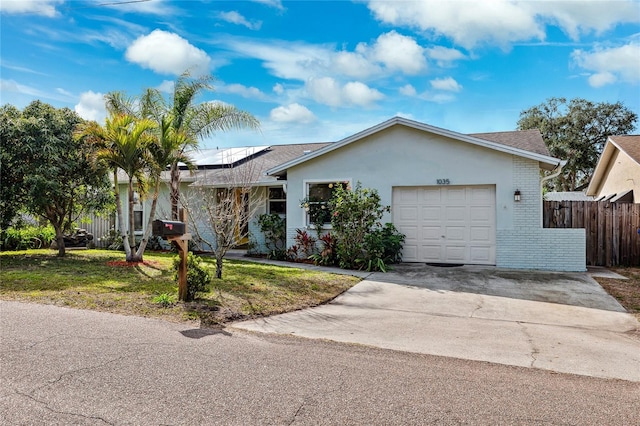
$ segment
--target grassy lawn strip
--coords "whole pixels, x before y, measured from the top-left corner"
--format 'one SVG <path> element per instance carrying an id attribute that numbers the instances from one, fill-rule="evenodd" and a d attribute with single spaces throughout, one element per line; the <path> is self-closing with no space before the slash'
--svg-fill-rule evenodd
<path id="1" fill-rule="evenodd" d="M 617 299 L 624 308 L 630 313 L 634 315 L 640 320 L 640 268 L 634 267 L 625 268 L 625 267 L 611 268 L 611 270 L 628 278 L 628 280 L 623 280 L 595 277 L 596 281 L 610 294 Z"/>
<path id="2" fill-rule="evenodd" d="M 213 279 L 208 293 L 200 295 L 196 301 L 188 303 L 177 302 L 177 284 L 173 278 L 172 262 L 175 255 L 163 253 L 145 253 L 145 263 L 134 266 L 123 266 L 124 254 L 116 251 L 92 250 L 70 251 L 65 258 L 57 258 L 53 250 L 30 250 L 23 252 L 0 252 L 0 299 L 38 303 L 140 316 L 153 317 L 174 321 L 199 321 L 204 325 L 220 324 L 233 320 L 271 315 L 318 305 L 330 300 L 350 288 L 360 280 L 356 277 L 240 261 L 225 261 L 222 280 Z M 159 295 L 168 294 L 171 302 L 167 307 L 154 301 Z M 203 256 L 206 266 L 215 271 L 215 260 Z"/>

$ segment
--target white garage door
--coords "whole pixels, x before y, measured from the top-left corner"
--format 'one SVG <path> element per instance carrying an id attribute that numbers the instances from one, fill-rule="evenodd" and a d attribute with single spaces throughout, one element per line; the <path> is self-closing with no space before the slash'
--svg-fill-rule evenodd
<path id="1" fill-rule="evenodd" d="M 458 263 L 467 264 L 495 264 L 495 185 L 481 186 L 397 187 L 393 189 L 393 223 L 406 237 L 403 249 L 403 261 L 408 262 Z"/>

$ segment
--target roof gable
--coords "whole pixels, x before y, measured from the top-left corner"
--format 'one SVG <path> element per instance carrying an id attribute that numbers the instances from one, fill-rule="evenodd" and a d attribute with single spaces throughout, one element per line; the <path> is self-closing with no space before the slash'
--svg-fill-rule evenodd
<path id="1" fill-rule="evenodd" d="M 587 195 L 595 195 L 602 181 L 606 174 L 608 166 L 616 151 L 620 151 L 624 153 L 636 163 L 640 166 L 640 135 L 622 135 L 618 136 L 610 136 L 607 140 L 595 168 L 587 190 Z"/>
<path id="2" fill-rule="evenodd" d="M 270 175 L 280 175 L 285 173 L 287 169 L 325 154 L 384 130 L 396 125 L 401 125 L 421 131 L 432 133 L 475 145 L 518 156 L 538 161 L 542 167 L 551 170 L 560 164 L 560 160 L 550 157 L 546 149 L 541 147 L 542 137 L 534 136 L 534 132 L 540 135 L 537 130 L 525 131 L 522 138 L 513 136 L 522 132 L 510 132 L 488 133 L 472 135 L 467 135 L 448 130 L 400 117 L 395 117 L 334 143 L 328 145 L 303 157 L 297 158 L 266 171 Z M 547 153 L 528 151 L 522 147 L 535 146 L 536 151 L 542 151 Z M 510 144 L 498 142 L 507 140 L 512 139 Z"/>
<path id="3" fill-rule="evenodd" d="M 640 135 L 623 135 L 621 136 L 612 136 L 609 138 L 613 143 L 618 148 L 624 152 L 633 160 L 640 165 Z"/>

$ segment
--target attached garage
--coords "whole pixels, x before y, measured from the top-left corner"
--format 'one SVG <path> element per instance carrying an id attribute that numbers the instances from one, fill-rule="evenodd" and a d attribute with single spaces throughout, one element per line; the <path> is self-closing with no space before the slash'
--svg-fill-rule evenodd
<path id="1" fill-rule="evenodd" d="M 407 262 L 423 262 L 467 264 L 483 264 L 494 265 L 496 261 L 496 223 L 495 214 L 496 208 L 495 185 L 474 186 L 444 186 L 398 187 L 393 188 L 393 223 L 406 237 L 403 252 L 403 260 Z"/>
<path id="2" fill-rule="evenodd" d="M 542 176 L 546 179 L 561 171 L 562 161 L 550 157 L 539 130 L 463 134 L 399 117 L 395 117 L 384 122 L 269 170 L 267 174 L 286 182 L 287 200 L 287 246 L 293 245 L 299 229 L 316 232 L 299 201 L 309 197 L 314 186 L 345 182 L 378 191 L 382 205 L 391 207 L 382 222 L 391 222 L 405 237 L 402 253 L 403 262 L 491 265 L 507 268 L 585 271 L 585 230 L 567 229 L 546 229 L 542 227 Z M 323 232 L 331 232 L 331 227 L 328 223 Z"/>

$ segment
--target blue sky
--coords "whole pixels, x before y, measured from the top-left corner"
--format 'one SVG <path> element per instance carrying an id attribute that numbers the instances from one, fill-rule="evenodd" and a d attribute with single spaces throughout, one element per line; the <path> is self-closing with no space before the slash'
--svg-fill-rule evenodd
<path id="1" fill-rule="evenodd" d="M 215 89 L 200 100 L 230 103 L 255 115 L 261 121 L 261 132 L 226 132 L 203 142 L 203 147 L 222 147 L 335 141 L 397 115 L 464 133 L 514 130 L 521 111 L 553 97 L 580 97 L 597 102 L 621 102 L 640 115 L 640 0 L 580 1 L 455 1 L 284 1 L 274 0 L 232 1 L 2 0 L 0 7 L 0 101 L 22 108 L 36 98 L 58 107 L 68 106 L 87 119 L 104 120 L 103 94 L 118 90 L 135 96 L 148 86 L 171 92 L 173 80 L 186 69 L 216 76 Z"/>

